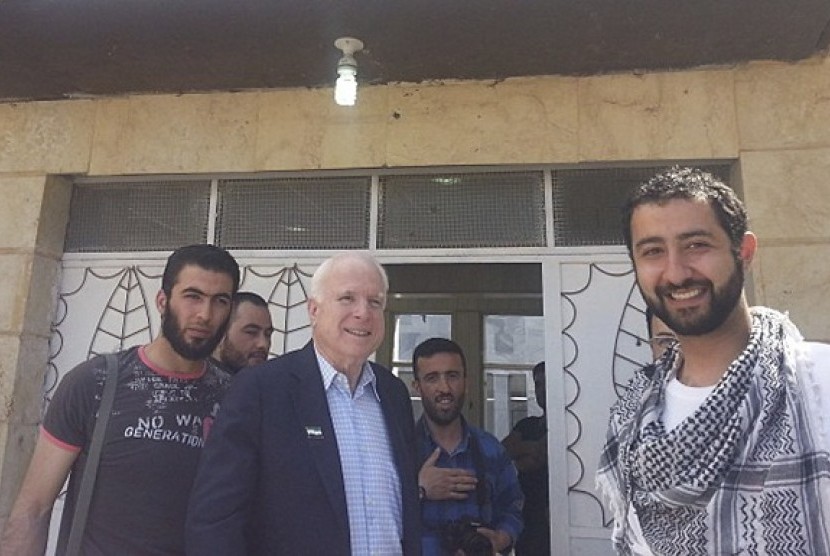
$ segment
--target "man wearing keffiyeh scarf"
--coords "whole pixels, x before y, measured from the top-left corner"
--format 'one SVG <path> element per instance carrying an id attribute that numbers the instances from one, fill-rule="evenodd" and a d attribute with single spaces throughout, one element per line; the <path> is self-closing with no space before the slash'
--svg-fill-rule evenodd
<path id="1" fill-rule="evenodd" d="M 601 457 L 597 479 L 614 515 L 613 545 L 620 554 L 723 554 L 830 555 L 830 346 L 807 343 L 786 316 L 768 308 L 749 308 L 743 293 L 744 275 L 756 251 L 756 237 L 747 230 L 745 209 L 732 190 L 707 173 L 689 168 L 673 168 L 639 187 L 624 208 L 626 242 L 635 268 L 638 286 L 649 308 L 675 332 L 680 343 L 665 353 L 649 373 L 638 372 L 612 410 L 607 441 Z M 681 408 L 670 393 L 680 387 L 700 401 Z"/>

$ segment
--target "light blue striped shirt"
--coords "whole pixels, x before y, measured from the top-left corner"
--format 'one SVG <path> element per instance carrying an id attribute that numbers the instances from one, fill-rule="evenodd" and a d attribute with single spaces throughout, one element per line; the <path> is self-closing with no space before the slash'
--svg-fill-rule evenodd
<path id="1" fill-rule="evenodd" d="M 318 352 L 317 357 L 322 376 L 340 455 L 348 512 L 352 556 L 396 556 L 402 554 L 402 499 L 400 482 L 392 451 L 379 397 L 376 388 L 376 377 L 370 365 L 366 362 L 353 395 L 350 389 L 347 377 L 333 368 Z M 308 532 L 315 535 L 321 532 Z"/>

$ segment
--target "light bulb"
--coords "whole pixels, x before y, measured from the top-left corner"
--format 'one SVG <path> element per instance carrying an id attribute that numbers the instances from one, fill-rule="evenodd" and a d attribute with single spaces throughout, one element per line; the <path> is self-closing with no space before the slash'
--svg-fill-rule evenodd
<path id="1" fill-rule="evenodd" d="M 341 37 L 334 42 L 334 46 L 342 51 L 343 55 L 340 59 L 337 66 L 337 77 L 334 91 L 335 103 L 341 106 L 352 106 L 355 104 L 357 95 L 357 63 L 354 57 L 354 53 L 363 49 L 363 43 L 358 39 L 351 37 Z"/>
<path id="2" fill-rule="evenodd" d="M 339 65 L 337 70 L 338 76 L 336 82 L 334 94 L 336 104 L 343 106 L 353 106 L 356 101 L 357 94 L 356 67 L 347 65 Z"/>

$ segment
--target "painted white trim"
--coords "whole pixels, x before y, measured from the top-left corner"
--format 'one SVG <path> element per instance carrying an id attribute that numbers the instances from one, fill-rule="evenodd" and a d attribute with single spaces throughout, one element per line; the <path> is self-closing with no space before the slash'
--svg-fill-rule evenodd
<path id="1" fill-rule="evenodd" d="M 368 241 L 369 249 L 373 251 L 377 249 L 378 241 L 379 208 L 380 182 L 379 176 L 376 173 L 371 176 L 370 203 L 370 208 L 369 236 Z"/>
<path id="2" fill-rule="evenodd" d="M 216 230 L 218 210 L 218 179 L 211 180 L 207 228 L 207 243 L 212 244 L 216 244 Z"/>
<path id="3" fill-rule="evenodd" d="M 554 218 L 552 172 L 550 169 L 546 169 L 543 174 L 544 186 L 545 220 L 545 237 L 546 245 L 553 249 L 556 246 L 554 228 Z"/>
<path id="4" fill-rule="evenodd" d="M 546 372 L 546 391 L 547 407 L 556 411 L 546 411 L 548 434 L 549 504 L 551 519 L 551 553 L 560 556 L 571 556 L 571 542 L 563 543 L 563 539 L 571 540 L 570 525 L 570 504 L 568 494 L 569 480 L 567 450 L 568 443 L 566 413 L 566 384 L 564 372 Z M 565 363 L 562 336 L 562 302 L 560 294 L 562 288 L 560 267 L 562 263 L 551 258 L 543 261 L 542 266 L 543 300 L 545 321 L 546 349 L 545 357 L 547 368 L 554 369 L 564 369 Z"/>
<path id="5" fill-rule="evenodd" d="M 711 159 L 663 159 L 641 160 L 544 164 L 450 166 L 424 166 L 381 168 L 353 168 L 287 171 L 235 172 L 219 172 L 203 174 L 129 174 L 114 176 L 97 176 L 93 175 L 81 176 L 73 179 L 74 183 L 83 184 L 110 184 L 130 182 L 175 181 L 185 182 L 219 180 L 240 180 L 332 177 L 355 177 L 373 175 L 383 176 L 390 175 L 484 173 L 524 172 L 541 171 L 594 170 L 651 167 L 718 165 L 730 165 L 736 162 L 738 158 L 715 158 Z"/>
<path id="6" fill-rule="evenodd" d="M 582 247 L 559 248 L 554 251 L 546 250 L 534 250 L 530 252 L 521 252 L 517 249 L 443 250 L 386 250 L 374 251 L 373 255 L 383 264 L 416 264 L 439 263 L 455 264 L 468 263 L 538 263 L 551 258 L 572 263 L 593 262 L 601 255 L 604 262 L 630 262 L 627 252 L 623 246 L 603 246 L 594 248 Z M 150 251 L 146 252 L 90 253 L 65 253 L 62 261 L 65 268 L 78 268 L 107 262 L 107 266 L 120 267 L 131 265 L 143 265 L 157 263 L 163 266 L 171 251 Z M 339 251 L 276 251 L 230 250 L 241 265 L 251 264 L 272 263 L 276 260 L 283 261 L 295 261 L 308 264 L 319 263 Z"/>

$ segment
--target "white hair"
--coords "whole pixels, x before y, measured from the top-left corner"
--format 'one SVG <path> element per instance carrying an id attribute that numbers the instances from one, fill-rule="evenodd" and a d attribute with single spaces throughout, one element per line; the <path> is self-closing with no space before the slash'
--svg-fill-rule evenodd
<path id="1" fill-rule="evenodd" d="M 324 261 L 316 270 L 312 276 L 309 293 L 309 297 L 315 299 L 319 300 L 322 294 L 321 287 L 330 271 L 339 262 L 350 259 L 359 261 L 376 270 L 382 282 L 384 296 L 388 291 L 389 285 L 387 273 L 383 267 L 369 252 L 363 251 L 346 251 L 334 255 Z"/>

